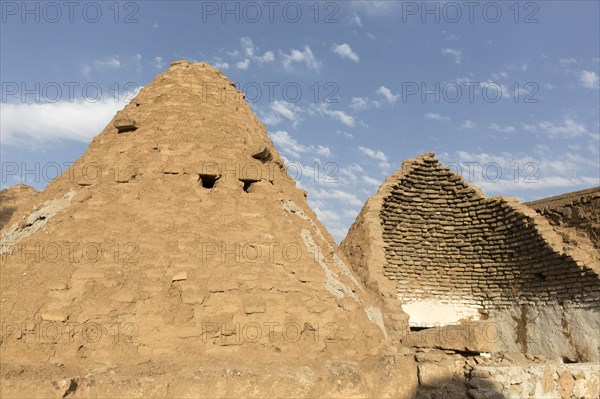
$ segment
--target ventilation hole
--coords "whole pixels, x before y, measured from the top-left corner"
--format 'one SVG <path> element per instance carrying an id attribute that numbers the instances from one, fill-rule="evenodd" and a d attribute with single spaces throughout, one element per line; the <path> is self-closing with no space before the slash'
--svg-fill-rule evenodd
<path id="1" fill-rule="evenodd" d="M 118 132 L 119 134 L 124 133 L 135 132 L 133 131 L 137 130 L 137 127 L 132 126 L 130 127 L 124 127 L 118 128 Z"/>
<path id="2" fill-rule="evenodd" d="M 250 187 L 255 183 L 256 183 L 260 180 L 248 179 L 240 179 L 240 180 L 244 185 L 243 184 L 243 189 L 245 192 L 249 192 Z"/>
<path id="3" fill-rule="evenodd" d="M 272 155 L 270 151 L 266 146 L 262 150 L 252 155 L 253 158 L 258 160 L 262 162 L 262 163 L 266 163 L 272 160 Z"/>
<path id="4" fill-rule="evenodd" d="M 534 276 L 537 280 L 542 281 L 546 281 L 547 277 L 545 274 L 541 273 L 535 273 Z"/>
<path id="5" fill-rule="evenodd" d="M 417 332 L 425 330 L 432 328 L 433 327 L 416 326 L 410 326 L 410 331 L 413 332 Z"/>
<path id="6" fill-rule="evenodd" d="M 213 188 L 216 182 L 216 181 L 220 179 L 220 175 L 200 174 L 199 176 L 199 180 L 203 188 L 209 189 Z"/>

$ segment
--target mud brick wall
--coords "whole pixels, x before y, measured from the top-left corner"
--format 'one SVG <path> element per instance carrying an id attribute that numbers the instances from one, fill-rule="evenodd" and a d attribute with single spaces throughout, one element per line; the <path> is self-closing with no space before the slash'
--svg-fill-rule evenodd
<path id="1" fill-rule="evenodd" d="M 595 305 L 600 298 L 597 273 L 582 262 L 557 249 L 557 244 L 548 242 L 548 234 L 556 234 L 548 224 L 530 209 L 509 198 L 487 198 L 479 191 L 443 165 L 431 154 L 422 156 L 403 165 L 403 172 L 384 201 L 380 214 L 385 249 L 386 263 L 383 268 L 385 277 L 396 282 L 399 298 L 409 300 L 421 300 L 433 298 L 437 300 L 459 301 L 465 305 L 507 307 L 526 302 L 540 303 L 569 300 L 582 305 Z"/>
<path id="2" fill-rule="evenodd" d="M 600 187 L 596 187 L 591 189 L 574 192 L 526 203 L 526 205 L 534 209 L 548 220 L 551 225 L 576 229 L 578 233 L 587 235 L 596 248 L 600 250 Z"/>

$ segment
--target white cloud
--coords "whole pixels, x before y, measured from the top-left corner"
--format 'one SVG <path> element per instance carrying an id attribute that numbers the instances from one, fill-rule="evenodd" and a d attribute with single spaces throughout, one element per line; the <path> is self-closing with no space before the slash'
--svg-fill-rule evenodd
<path id="1" fill-rule="evenodd" d="M 461 126 L 460 128 L 463 129 L 471 129 L 476 128 L 476 124 L 469 120 L 466 120 Z"/>
<path id="2" fill-rule="evenodd" d="M 218 61 L 214 63 L 214 65 L 215 67 L 220 69 L 225 70 L 229 69 L 230 66 L 229 65 L 227 62 L 222 62 Z"/>
<path id="3" fill-rule="evenodd" d="M 360 61 L 360 57 L 356 54 L 348 44 L 344 43 L 345 44 L 335 45 L 333 47 L 333 52 L 337 54 L 343 58 L 346 58 L 358 63 Z"/>
<path id="4" fill-rule="evenodd" d="M 367 147 L 359 146 L 358 149 L 365 154 L 371 158 L 376 160 L 383 161 L 387 162 L 388 160 L 387 156 L 381 151 L 372 149 Z"/>
<path id="5" fill-rule="evenodd" d="M 82 73 L 86 78 L 90 78 L 92 70 L 100 71 L 104 71 L 108 70 L 113 71 L 119 69 L 122 65 L 119 56 L 112 56 L 102 59 L 98 59 L 94 60 L 90 63 L 87 63 L 82 66 Z"/>
<path id="6" fill-rule="evenodd" d="M 123 103 L 115 102 L 113 97 L 93 103 L 81 100 L 72 102 L 40 103 L 31 104 L 21 103 L 15 104 L 7 103 L 2 106 L 2 117 L 0 121 L 0 130 L 1 140 L 3 144 L 25 147 L 43 145 L 63 140 L 72 140 L 87 143 L 103 129 L 117 111 L 124 107 Z"/>
<path id="7" fill-rule="evenodd" d="M 119 69 L 121 65 L 121 63 L 118 56 L 114 56 L 103 60 L 96 60 L 94 61 L 94 65 L 99 69 L 113 69 L 111 70 Z"/>
<path id="8" fill-rule="evenodd" d="M 256 57 L 257 61 L 263 63 L 269 62 L 273 62 L 275 59 L 275 57 L 273 51 L 267 51 L 261 56 Z"/>
<path id="9" fill-rule="evenodd" d="M 350 106 L 353 110 L 358 111 L 367 110 L 369 107 L 369 101 L 370 101 L 368 97 L 352 97 Z"/>
<path id="10" fill-rule="evenodd" d="M 319 155 L 327 157 L 331 157 L 332 153 L 329 147 L 318 145 L 316 149 L 316 153 Z"/>
<path id="11" fill-rule="evenodd" d="M 544 121 L 538 124 L 538 126 L 542 132 L 554 137 L 571 137 L 580 135 L 587 132 L 586 127 L 582 124 L 578 123 L 572 119 L 566 118 L 563 125 L 557 125 L 553 123 L 548 121 Z"/>
<path id="12" fill-rule="evenodd" d="M 508 78 L 508 74 L 507 73 L 502 71 L 503 72 L 496 73 L 492 73 L 491 75 L 492 79 L 497 80 L 504 79 Z"/>
<path id="13" fill-rule="evenodd" d="M 158 56 L 153 59 L 153 65 L 158 69 L 163 69 L 165 65 L 164 66 L 164 61 L 163 57 Z"/>
<path id="14" fill-rule="evenodd" d="M 295 158 L 299 158 L 301 154 L 309 152 L 312 149 L 299 143 L 294 139 L 285 131 L 277 131 L 270 134 L 271 137 L 274 143 L 282 152 L 291 156 Z"/>
<path id="15" fill-rule="evenodd" d="M 245 60 L 237 62 L 236 64 L 236 68 L 243 70 L 249 69 L 248 68 L 250 64 L 250 60 L 249 59 L 245 59 Z"/>
<path id="16" fill-rule="evenodd" d="M 240 42 L 244 51 L 246 56 L 251 58 L 254 54 L 254 49 L 252 40 L 248 37 L 240 37 Z"/>
<path id="17" fill-rule="evenodd" d="M 138 53 L 137 54 L 121 56 L 115 55 L 100 59 L 96 59 L 90 62 L 85 63 L 82 67 L 82 73 L 86 78 L 90 78 L 93 72 L 108 73 L 112 73 L 117 70 L 122 70 L 140 72 L 142 71 L 142 55 Z M 157 61 L 160 61 L 162 67 L 163 57 L 155 57 L 150 63 L 158 68 Z"/>
<path id="18" fill-rule="evenodd" d="M 238 60 L 230 60 L 230 62 L 235 65 L 237 69 L 243 70 L 247 70 L 253 62 L 260 64 L 267 63 L 275 61 L 275 55 L 273 51 L 267 51 L 261 55 L 259 53 L 259 48 L 254 46 L 252 39 L 249 37 L 245 36 L 240 38 L 240 44 L 242 48 L 241 52 L 238 50 L 230 51 L 226 51 L 225 54 Z M 219 57 L 214 57 L 215 61 L 214 63 L 215 67 L 226 70 L 230 68 L 230 63 L 225 61 Z"/>
<path id="19" fill-rule="evenodd" d="M 492 130 L 503 133 L 515 133 L 516 131 L 515 127 L 510 125 L 508 126 L 501 126 L 496 123 L 493 123 L 488 127 Z"/>
<path id="20" fill-rule="evenodd" d="M 583 124 L 579 123 L 567 116 L 561 126 L 549 121 L 543 121 L 536 124 L 522 124 L 525 131 L 544 134 L 552 138 L 558 138 L 562 137 L 567 138 L 579 136 L 587 132 L 587 128 Z"/>
<path id="21" fill-rule="evenodd" d="M 572 57 L 568 57 L 570 58 L 564 58 L 559 60 L 559 64 L 564 67 L 567 68 L 572 66 L 578 63 L 576 59 Z"/>
<path id="22" fill-rule="evenodd" d="M 350 182 L 355 181 L 359 179 L 357 174 L 364 174 L 365 172 L 363 168 L 359 165 L 355 163 L 353 164 L 345 167 L 340 170 L 340 174 L 349 179 L 350 179 Z"/>
<path id="23" fill-rule="evenodd" d="M 379 101 L 375 100 L 371 100 L 370 98 L 366 97 L 352 97 L 351 101 L 350 106 L 354 111 L 363 111 L 372 108 L 378 108 L 381 106 L 380 105 Z"/>
<path id="24" fill-rule="evenodd" d="M 82 73 L 85 77 L 89 79 L 91 75 L 91 68 L 90 66 L 86 64 L 87 65 L 83 65 L 82 69 Z"/>
<path id="25" fill-rule="evenodd" d="M 450 33 L 444 30 L 443 29 L 442 34 L 446 40 L 459 40 L 461 37 Z"/>
<path id="26" fill-rule="evenodd" d="M 364 182 L 370 185 L 377 187 L 379 187 L 383 182 L 379 180 L 366 175 L 363 175 L 362 177 Z"/>
<path id="27" fill-rule="evenodd" d="M 314 210 L 317 215 L 318 219 L 323 223 L 327 223 L 336 222 L 341 220 L 340 216 L 334 211 L 325 209 L 322 209 L 318 207 L 315 207 Z"/>
<path id="28" fill-rule="evenodd" d="M 438 113 L 427 113 L 424 115 L 426 119 L 433 120 L 438 120 L 449 121 L 450 119 L 449 117 L 443 116 Z"/>
<path id="29" fill-rule="evenodd" d="M 343 212 L 343 216 L 349 218 L 350 218 L 353 220 L 356 218 L 360 211 L 359 209 L 344 209 Z"/>
<path id="30" fill-rule="evenodd" d="M 304 145 L 295 140 L 287 131 L 277 131 L 270 134 L 274 144 L 285 154 L 297 159 L 301 157 L 304 154 L 310 154 L 315 153 L 324 157 L 332 157 L 332 152 L 329 147 L 320 145 L 315 146 L 313 145 Z"/>
<path id="31" fill-rule="evenodd" d="M 284 118 L 291 122 L 293 127 L 296 127 L 302 120 L 300 115 L 303 111 L 301 108 L 292 103 L 280 100 L 276 100 L 269 105 L 270 112 L 263 113 L 263 119 L 266 125 L 276 125 L 282 122 L 282 118 Z"/>
<path id="32" fill-rule="evenodd" d="M 239 39 L 244 53 L 247 58 L 245 61 L 253 60 L 259 63 L 263 63 L 272 62 L 276 59 L 273 51 L 268 51 L 261 55 L 256 55 L 259 50 L 258 48 L 254 46 L 252 39 L 248 37 L 243 37 Z"/>
<path id="33" fill-rule="evenodd" d="M 351 101 L 350 106 L 354 111 L 362 111 L 367 110 L 373 108 L 380 108 L 382 104 L 379 100 L 373 100 L 368 97 L 352 97 Z M 383 97 L 384 100 L 389 104 L 393 104 L 397 101 L 400 96 L 399 94 L 395 94 L 388 88 L 384 86 L 380 86 L 376 91 L 376 93 Z"/>
<path id="34" fill-rule="evenodd" d="M 353 134 L 343 131 L 337 131 L 337 134 L 341 135 L 347 138 L 352 139 L 354 137 Z"/>
<path id="35" fill-rule="evenodd" d="M 321 62 L 318 61 L 313 54 L 312 51 L 308 45 L 305 45 L 302 51 L 295 49 L 291 50 L 290 54 L 280 52 L 282 58 L 282 62 L 283 66 L 287 69 L 293 68 L 293 63 L 304 63 L 306 67 L 310 69 L 319 70 L 321 66 Z"/>
<path id="36" fill-rule="evenodd" d="M 352 205 L 361 207 L 364 203 L 359 199 L 355 195 L 342 190 L 336 189 L 327 190 L 318 188 L 309 192 L 315 199 L 320 200 L 336 200 L 341 202 L 345 205 Z"/>
<path id="37" fill-rule="evenodd" d="M 367 147 L 359 146 L 358 148 L 359 150 L 370 158 L 379 161 L 379 166 L 383 169 L 388 169 L 392 166 L 389 163 L 387 155 L 381 151 L 372 149 Z"/>
<path id="38" fill-rule="evenodd" d="M 462 51 L 457 49 L 447 48 L 443 49 L 442 50 L 442 54 L 451 56 L 453 57 L 456 64 L 460 64 L 462 60 Z"/>
<path id="39" fill-rule="evenodd" d="M 352 15 L 350 18 L 349 23 L 350 25 L 354 25 L 359 27 L 363 27 L 362 22 L 359 15 L 355 12 L 354 11 Z"/>
<path id="40" fill-rule="evenodd" d="M 325 103 L 321 103 L 317 105 L 311 103 L 310 112 L 312 114 L 316 114 L 324 116 L 328 116 L 336 120 L 349 127 L 354 127 L 356 124 L 355 118 L 343 111 L 339 110 L 333 110 L 329 109 L 329 104 Z"/>
<path id="41" fill-rule="evenodd" d="M 400 96 L 399 94 L 393 94 L 391 90 L 384 86 L 380 86 L 379 88 L 376 92 L 381 95 L 386 99 L 388 103 L 395 103 Z"/>
<path id="42" fill-rule="evenodd" d="M 598 74 L 597 74 L 593 71 L 588 71 L 584 70 L 580 73 L 579 77 L 581 85 L 586 88 L 591 89 L 597 89 L 600 87 L 599 82 L 600 80 Z"/>

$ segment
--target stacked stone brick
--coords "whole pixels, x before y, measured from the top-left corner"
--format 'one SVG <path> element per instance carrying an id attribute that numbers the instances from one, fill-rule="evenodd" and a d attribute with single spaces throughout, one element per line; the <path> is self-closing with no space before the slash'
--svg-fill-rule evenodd
<path id="1" fill-rule="evenodd" d="M 550 228 L 541 223 L 533 212 L 527 212 L 516 201 L 506 198 L 488 198 L 440 163 L 432 154 L 425 154 L 417 159 L 404 163 L 400 177 L 392 187 L 391 194 L 384 198 L 380 213 L 386 261 L 383 275 L 396 282 L 399 299 L 411 300 L 434 299 L 444 301 L 460 300 L 462 304 L 483 307 L 507 307 L 519 303 L 537 303 L 570 301 L 583 305 L 597 304 L 600 297 L 598 290 L 598 273 L 550 244 L 545 236 Z"/>

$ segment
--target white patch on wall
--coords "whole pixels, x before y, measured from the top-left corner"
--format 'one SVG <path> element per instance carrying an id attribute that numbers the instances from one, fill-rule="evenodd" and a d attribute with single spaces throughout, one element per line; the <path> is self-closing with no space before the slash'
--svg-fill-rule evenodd
<path id="1" fill-rule="evenodd" d="M 411 327 L 438 327 L 468 321 L 476 321 L 480 319 L 479 307 L 471 304 L 466 304 L 459 302 L 450 302 L 446 301 L 442 302 L 437 300 L 423 300 L 421 301 L 413 301 L 402 305 L 403 310 L 409 315 L 409 322 Z"/>

